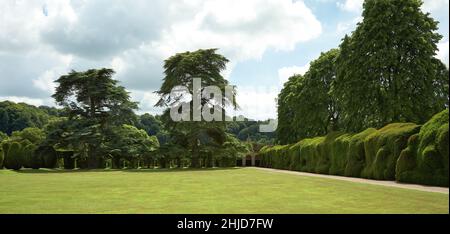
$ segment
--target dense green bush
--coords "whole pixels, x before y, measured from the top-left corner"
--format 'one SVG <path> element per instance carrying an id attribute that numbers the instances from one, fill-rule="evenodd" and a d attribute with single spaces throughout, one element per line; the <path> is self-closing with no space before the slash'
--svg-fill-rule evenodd
<path id="1" fill-rule="evenodd" d="M 52 169 L 56 167 L 57 159 L 57 153 L 52 146 L 41 146 L 36 149 L 35 152 L 34 156 L 36 157 L 37 162 L 41 162 L 40 168 L 45 168 Z"/>
<path id="2" fill-rule="evenodd" d="M 74 169 L 75 167 L 75 163 L 74 152 L 72 151 L 58 151 L 59 158 L 62 158 L 64 163 L 64 169 Z"/>
<path id="3" fill-rule="evenodd" d="M 326 174 L 385 180 L 396 180 L 406 182 L 448 186 L 448 155 L 449 151 L 448 110 L 437 115 L 422 127 L 412 123 L 397 123 L 388 125 L 378 130 L 371 128 L 357 134 L 346 134 L 338 132 L 331 133 L 326 136 L 303 140 L 293 145 L 263 147 L 260 151 L 261 166 L 271 168 Z"/>
<path id="4" fill-rule="evenodd" d="M 32 168 L 33 161 L 35 156 L 34 153 L 37 147 L 33 144 L 29 143 L 30 144 L 23 144 L 22 142 L 22 156 L 23 160 L 22 164 L 24 168 Z"/>
<path id="5" fill-rule="evenodd" d="M 364 141 L 369 135 L 374 134 L 378 130 L 370 128 L 362 132 L 351 136 L 349 140 L 349 144 L 346 156 L 347 162 L 345 167 L 344 176 L 353 177 L 361 177 L 361 173 L 365 165 L 365 152 Z"/>
<path id="6" fill-rule="evenodd" d="M 413 135 L 419 132 L 420 128 L 418 125 L 409 123 L 394 123 L 386 126 L 379 130 L 372 133 L 364 140 L 365 156 L 365 166 L 361 173 L 361 177 L 366 178 L 384 180 L 395 180 L 395 172 L 396 164 L 402 150 L 406 148 L 408 139 Z"/>
<path id="7" fill-rule="evenodd" d="M 21 146 L 19 142 L 12 142 L 10 146 L 6 147 L 8 150 L 6 156 L 4 160 L 4 164 L 5 168 L 15 170 L 19 170 L 22 168 L 24 159 L 23 158 L 22 150 Z"/>
<path id="8" fill-rule="evenodd" d="M 411 182 L 429 185 L 444 186 L 449 186 L 449 171 L 448 169 L 449 163 L 448 159 L 449 155 L 449 111 L 446 110 L 436 115 L 422 127 L 420 133 L 413 136 L 409 139 L 407 148 L 402 151 L 396 167 L 396 177 L 399 182 Z"/>

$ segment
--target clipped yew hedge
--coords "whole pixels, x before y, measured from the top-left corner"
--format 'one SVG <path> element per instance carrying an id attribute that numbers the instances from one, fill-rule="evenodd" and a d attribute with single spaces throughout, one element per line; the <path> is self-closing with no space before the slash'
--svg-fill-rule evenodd
<path id="1" fill-rule="evenodd" d="M 416 183 L 439 186 L 449 186 L 449 111 L 446 110 L 433 117 L 432 119 L 421 128 L 420 133 L 414 135 L 410 137 L 406 148 L 402 151 L 397 164 L 396 175 L 397 180 L 401 182 Z"/>
<path id="2" fill-rule="evenodd" d="M 449 151 L 448 136 L 448 109 L 436 116 L 422 127 L 412 123 L 396 123 L 388 125 L 380 129 L 368 129 L 358 134 L 349 134 L 338 132 L 331 133 L 326 136 L 303 140 L 295 144 L 281 146 L 265 147 L 260 150 L 261 166 L 271 168 L 334 175 L 382 180 L 396 180 L 404 182 L 433 185 L 448 186 L 448 155 Z"/>
<path id="3" fill-rule="evenodd" d="M 15 170 L 19 170 L 23 167 L 24 158 L 22 153 L 22 149 L 20 143 L 16 142 L 14 142 L 8 146 L 4 146 L 4 149 L 8 147 L 7 153 L 4 160 L 4 164 L 5 168 Z"/>

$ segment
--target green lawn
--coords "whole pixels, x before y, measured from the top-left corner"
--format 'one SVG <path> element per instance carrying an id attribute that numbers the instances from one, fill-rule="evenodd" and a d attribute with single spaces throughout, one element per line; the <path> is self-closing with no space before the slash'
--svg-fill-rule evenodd
<path id="1" fill-rule="evenodd" d="M 449 197 L 445 194 L 424 192 L 326 179 L 274 173 L 247 168 L 245 169 L 187 170 L 164 171 L 160 170 L 99 171 L 23 171 L 17 172 L 0 170 L 0 213 L 321 213 L 449 213 Z"/>

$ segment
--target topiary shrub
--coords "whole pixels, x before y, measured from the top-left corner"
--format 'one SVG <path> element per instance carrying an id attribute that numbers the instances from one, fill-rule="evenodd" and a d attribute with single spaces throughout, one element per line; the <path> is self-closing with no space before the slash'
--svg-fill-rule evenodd
<path id="1" fill-rule="evenodd" d="M 34 162 L 35 154 L 34 154 L 37 147 L 33 144 L 27 144 L 29 145 L 22 146 L 23 148 L 23 152 L 22 150 L 24 160 L 23 165 L 23 167 L 28 168 L 33 168 L 34 164 L 33 166 Z"/>
<path id="2" fill-rule="evenodd" d="M 362 132 L 351 136 L 348 148 L 347 155 L 347 164 L 344 172 L 344 176 L 353 177 L 361 177 L 361 173 L 366 164 L 365 159 L 365 153 L 364 142 L 367 137 L 372 134 L 378 130 L 370 128 Z"/>
<path id="3" fill-rule="evenodd" d="M 7 155 L 8 150 L 9 152 L 10 143 L 8 142 L 2 142 L 1 146 L 4 158 L 5 159 Z"/>
<path id="4" fill-rule="evenodd" d="M 406 148 L 409 137 L 419 132 L 421 126 L 411 123 L 396 123 L 394 124 L 390 124 L 375 132 L 366 137 L 364 141 L 365 157 L 365 165 L 361 173 L 361 177 L 366 178 L 382 180 L 395 180 L 395 173 L 397 161 L 400 156 L 401 151 Z"/>
<path id="5" fill-rule="evenodd" d="M 291 145 L 288 150 L 288 156 L 289 154 L 291 164 L 290 165 L 291 170 L 298 171 L 302 171 L 302 169 L 304 166 L 305 160 L 302 160 L 300 153 L 300 147 L 301 143 L 299 141 L 299 143 Z"/>
<path id="6" fill-rule="evenodd" d="M 449 112 L 448 109 L 436 115 L 422 127 L 419 134 L 411 137 L 408 142 L 408 147 L 403 151 L 398 161 L 396 171 L 396 180 L 401 182 L 416 183 L 438 186 L 449 186 L 449 171 L 448 169 L 449 163 L 448 159 L 449 155 L 449 125 L 448 121 L 449 117 Z"/>
<path id="7" fill-rule="evenodd" d="M 332 142 L 332 147 L 329 151 L 328 153 L 330 156 L 330 161 L 329 174 L 334 175 L 344 176 L 345 174 L 345 169 L 348 163 L 348 158 L 347 156 L 352 136 L 351 134 L 339 134 L 334 137 L 334 138 Z"/>
<path id="8" fill-rule="evenodd" d="M 5 168 L 15 170 L 20 170 L 22 167 L 23 163 L 24 159 L 23 161 L 22 149 L 21 146 L 19 142 L 12 142 L 10 146 L 8 148 L 8 152 L 4 160 L 4 164 Z"/>
<path id="9" fill-rule="evenodd" d="M 269 168 L 273 168 L 272 161 L 273 156 L 272 153 L 272 147 L 268 146 L 264 147 L 260 150 L 261 165 L 264 167 Z"/>
<path id="10" fill-rule="evenodd" d="M 357 134 L 344 134 L 337 132 L 331 133 L 326 136 L 303 140 L 292 145 L 264 147 L 260 150 L 259 155 L 263 167 L 327 174 L 383 180 L 396 180 L 404 182 L 433 185 L 448 186 L 449 127 L 448 120 L 448 109 L 436 116 L 422 127 L 412 123 L 397 123 L 388 125 L 378 130 L 371 128 Z"/>
<path id="11" fill-rule="evenodd" d="M 57 159 L 57 153 L 52 146 L 41 146 L 37 148 L 35 152 L 35 159 L 37 163 L 41 162 L 40 168 L 45 168 L 52 169 L 56 167 Z M 34 165 L 37 166 L 37 165 L 38 164 Z"/>

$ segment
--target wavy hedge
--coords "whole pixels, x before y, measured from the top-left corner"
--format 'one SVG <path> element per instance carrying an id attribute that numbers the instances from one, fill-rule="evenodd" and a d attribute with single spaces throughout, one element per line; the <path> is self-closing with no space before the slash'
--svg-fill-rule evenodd
<path id="1" fill-rule="evenodd" d="M 417 183 L 429 185 L 445 186 L 449 186 L 449 111 L 447 110 L 433 117 L 431 120 L 422 127 L 420 133 L 416 134 L 409 138 L 407 148 L 402 151 L 397 164 L 396 177 L 398 181 L 402 182 Z"/>
<path id="2" fill-rule="evenodd" d="M 448 186 L 448 109 L 436 116 L 422 127 L 412 123 L 396 123 L 388 125 L 380 129 L 369 129 L 357 134 L 349 134 L 338 132 L 331 133 L 326 136 L 303 140 L 295 144 L 290 145 L 267 147 L 262 148 L 260 152 L 261 166 L 272 168 L 343 176 L 385 180 L 397 180 L 403 182 Z"/>

